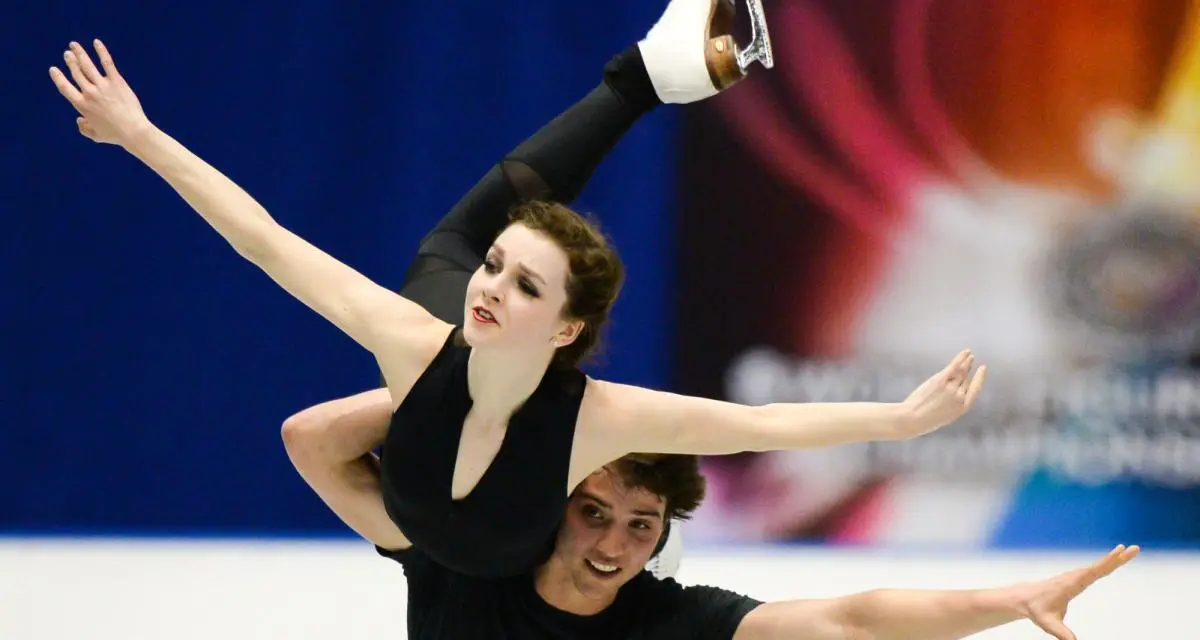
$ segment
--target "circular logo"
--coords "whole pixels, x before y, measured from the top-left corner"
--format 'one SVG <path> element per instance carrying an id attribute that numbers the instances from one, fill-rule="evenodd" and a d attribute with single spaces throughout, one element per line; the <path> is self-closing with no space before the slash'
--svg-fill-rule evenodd
<path id="1" fill-rule="evenodd" d="M 1066 239 L 1054 261 L 1056 277 L 1052 281 L 1052 298 L 1061 313 L 1087 333 L 1086 340 L 1099 342 L 1106 351 L 1118 351 L 1130 355 L 1190 348 L 1200 325 L 1200 236 L 1196 223 L 1179 211 L 1165 207 L 1137 206 L 1108 214 L 1102 213 L 1082 230 Z"/>

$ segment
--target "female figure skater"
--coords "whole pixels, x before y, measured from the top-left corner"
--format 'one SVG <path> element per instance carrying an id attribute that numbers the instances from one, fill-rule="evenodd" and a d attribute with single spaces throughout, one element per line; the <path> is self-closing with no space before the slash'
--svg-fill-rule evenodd
<path id="1" fill-rule="evenodd" d="M 564 205 L 535 202 L 516 207 L 511 222 L 489 246 L 483 265 L 467 280 L 463 327 L 441 320 L 418 304 L 376 284 L 280 226 L 242 189 L 151 123 L 105 47 L 96 41 L 102 72 L 76 42 L 64 55 L 73 83 L 56 67 L 49 74 L 63 96 L 80 112 L 79 131 L 94 141 L 120 145 L 161 176 L 240 253 L 292 294 L 374 354 L 386 379 L 392 414 L 382 461 L 383 498 L 393 529 L 384 547 L 414 544 L 452 570 L 475 576 L 502 576 L 527 571 L 541 560 L 571 489 L 594 470 L 631 452 L 714 454 L 810 447 L 921 436 L 958 418 L 971 406 L 982 388 L 984 369 L 972 374 L 973 357 L 965 350 L 900 403 L 783 404 L 754 407 L 672 394 L 586 378 L 575 366 L 593 345 L 624 277 L 618 259 L 598 231 Z M 649 81 L 662 102 L 691 102 L 714 94 L 744 72 L 727 31 L 713 38 L 728 5 L 724 0 L 672 0 L 662 18 L 638 46 Z M 550 186 L 556 181 L 549 167 L 540 178 Z M 448 270 L 459 268 L 448 259 L 439 263 Z"/>

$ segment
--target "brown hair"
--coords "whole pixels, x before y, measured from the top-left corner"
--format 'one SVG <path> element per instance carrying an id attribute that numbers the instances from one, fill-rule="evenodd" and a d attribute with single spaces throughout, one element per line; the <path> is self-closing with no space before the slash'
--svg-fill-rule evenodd
<path id="1" fill-rule="evenodd" d="M 671 454 L 629 454 L 609 464 L 607 468 L 620 476 L 624 484 L 630 488 L 642 488 L 663 498 L 665 505 L 665 516 L 667 520 L 688 520 L 703 500 L 706 492 L 706 480 L 699 470 L 699 458 L 695 455 Z"/>
<path id="2" fill-rule="evenodd" d="M 599 344 L 600 332 L 606 322 L 624 281 L 624 268 L 618 256 L 595 222 L 560 204 L 538 201 L 518 204 L 510 213 L 511 222 L 544 234 L 554 241 L 567 255 L 569 268 L 566 284 L 567 301 L 562 312 L 565 318 L 583 321 L 584 327 L 572 343 L 557 350 L 553 361 L 560 366 L 575 367 L 593 353 Z"/>

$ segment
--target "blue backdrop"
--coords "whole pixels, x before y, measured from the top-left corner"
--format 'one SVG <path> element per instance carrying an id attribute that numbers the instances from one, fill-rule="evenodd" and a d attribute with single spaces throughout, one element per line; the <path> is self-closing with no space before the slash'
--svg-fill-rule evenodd
<path id="1" fill-rule="evenodd" d="M 280 444 L 279 425 L 290 413 L 317 402 L 368 388 L 378 379 L 372 357 L 241 259 L 154 174 L 117 148 L 95 145 L 75 132 L 74 113 L 46 76 L 69 40 L 104 39 L 153 121 L 252 192 L 283 224 L 381 283 L 396 286 L 420 235 L 502 154 L 597 83 L 606 59 L 638 38 L 654 23 L 666 2 L 437 2 L 353 3 L 330 0 L 186 3 L 69 1 L 13 4 L 5 21 L 15 27 L 5 82 L 10 144 L 0 159 L 5 227 L 0 273 L 6 293 L 0 320 L 3 362 L 0 366 L 0 531 L 253 534 L 344 530 L 295 475 Z M 608 360 L 596 373 L 622 381 L 663 387 L 667 376 L 672 174 L 670 113 L 662 110 L 641 122 L 597 174 L 579 205 L 602 216 L 632 274 L 610 329 Z"/>

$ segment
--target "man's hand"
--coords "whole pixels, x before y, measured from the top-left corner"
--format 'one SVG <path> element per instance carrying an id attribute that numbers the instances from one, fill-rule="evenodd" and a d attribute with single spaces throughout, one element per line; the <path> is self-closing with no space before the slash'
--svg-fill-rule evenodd
<path id="1" fill-rule="evenodd" d="M 1090 566 L 1071 571 L 1037 582 L 1025 583 L 1012 587 L 1021 614 L 1042 629 L 1059 640 L 1077 640 L 1075 634 L 1065 625 L 1064 621 L 1069 603 L 1097 581 L 1109 575 L 1133 559 L 1139 552 L 1139 547 L 1119 545 L 1106 556 Z"/>

